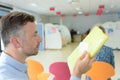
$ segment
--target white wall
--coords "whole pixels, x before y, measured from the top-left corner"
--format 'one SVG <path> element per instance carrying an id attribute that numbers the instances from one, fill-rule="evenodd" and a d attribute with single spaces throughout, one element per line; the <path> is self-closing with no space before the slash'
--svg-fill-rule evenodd
<path id="1" fill-rule="evenodd" d="M 102 16 L 91 15 L 87 17 L 86 17 L 83 15 L 80 16 L 79 14 L 75 19 L 73 16 L 65 16 L 65 18 L 64 18 L 62 23 L 64 24 L 62 25 L 66 25 L 69 29 L 74 28 L 76 30 L 80 31 L 80 33 L 84 33 L 85 32 L 90 28 L 96 24 L 101 23 L 103 23 L 109 21 L 114 21 L 112 22 L 117 21 L 119 21 L 120 19 L 119 19 L 117 14 L 110 14 L 106 15 L 100 15 Z M 56 16 L 58 17 L 50 17 L 48 18 L 50 23 L 56 23 L 60 24 L 60 17 Z M 47 21 L 46 22 L 47 24 Z"/>
<path id="2" fill-rule="evenodd" d="M 37 13 L 29 11 L 23 9 L 17 8 L 15 8 L 11 11 L 20 11 L 28 13 L 34 16 L 36 21 L 39 22 L 41 21 L 41 16 Z"/>

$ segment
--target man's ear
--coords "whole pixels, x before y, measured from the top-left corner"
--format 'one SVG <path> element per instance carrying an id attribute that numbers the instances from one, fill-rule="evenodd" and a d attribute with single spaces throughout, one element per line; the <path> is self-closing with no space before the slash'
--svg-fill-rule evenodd
<path id="1" fill-rule="evenodd" d="M 10 39 L 10 43 L 12 43 L 15 48 L 20 48 L 21 47 L 20 42 L 20 38 L 16 37 L 11 37 Z"/>

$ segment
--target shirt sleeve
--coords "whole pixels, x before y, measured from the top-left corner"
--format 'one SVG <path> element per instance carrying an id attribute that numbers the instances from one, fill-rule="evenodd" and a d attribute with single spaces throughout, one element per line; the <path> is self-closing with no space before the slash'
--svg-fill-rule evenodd
<path id="1" fill-rule="evenodd" d="M 70 80 L 82 80 L 80 78 L 73 76 L 72 77 L 71 75 Z"/>

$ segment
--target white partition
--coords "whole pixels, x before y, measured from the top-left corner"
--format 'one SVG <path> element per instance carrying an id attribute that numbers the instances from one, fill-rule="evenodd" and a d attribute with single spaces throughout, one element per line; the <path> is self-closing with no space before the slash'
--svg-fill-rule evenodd
<path id="1" fill-rule="evenodd" d="M 65 43 L 65 38 L 62 30 L 60 26 L 61 25 L 55 25 L 56 29 L 57 28 L 61 35 L 62 46 L 65 45 L 66 41 Z"/>
<path id="2" fill-rule="evenodd" d="M 66 39 L 65 38 L 66 42 L 66 43 L 70 43 L 71 41 L 71 35 L 69 29 L 68 30 L 67 26 L 63 25 L 60 25 L 61 29 L 62 27 L 63 33 L 64 34 Z"/>
<path id="3" fill-rule="evenodd" d="M 115 23 L 115 33 L 116 45 L 116 49 L 120 49 L 120 21 L 116 22 Z"/>
<path id="4" fill-rule="evenodd" d="M 45 48 L 48 49 L 61 49 L 62 48 L 62 44 L 61 35 L 57 28 L 56 29 L 55 25 L 48 23 L 50 24 L 45 24 Z"/>
<path id="5" fill-rule="evenodd" d="M 114 49 L 120 49 L 120 36 L 119 38 L 120 34 L 120 22 L 119 21 L 117 22 L 107 22 L 103 24 L 103 28 L 104 27 L 106 31 L 109 36 L 109 38 L 107 42 L 104 44 Z"/>
<path id="6" fill-rule="evenodd" d="M 61 34 L 62 40 L 62 44 L 63 46 L 71 42 L 71 37 L 70 32 L 66 26 L 64 25 L 55 25 L 58 29 Z"/>

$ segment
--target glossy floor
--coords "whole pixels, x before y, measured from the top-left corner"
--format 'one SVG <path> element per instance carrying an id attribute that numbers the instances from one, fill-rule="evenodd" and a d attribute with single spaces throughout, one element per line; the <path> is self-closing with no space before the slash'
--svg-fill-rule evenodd
<path id="1" fill-rule="evenodd" d="M 45 72 L 48 72 L 49 70 L 49 65 L 54 62 L 61 61 L 66 61 L 68 56 L 69 56 L 74 49 L 80 44 L 76 42 L 74 43 L 66 44 L 68 45 L 64 46 L 61 50 L 49 50 L 39 51 L 38 55 L 30 57 L 32 59 L 34 59 L 38 61 L 44 66 Z M 120 79 L 120 61 L 119 63 L 120 59 L 119 60 L 120 56 L 120 51 L 116 50 L 114 50 L 115 60 L 115 76 L 112 77 L 112 80 L 118 80 L 119 77 Z"/>

